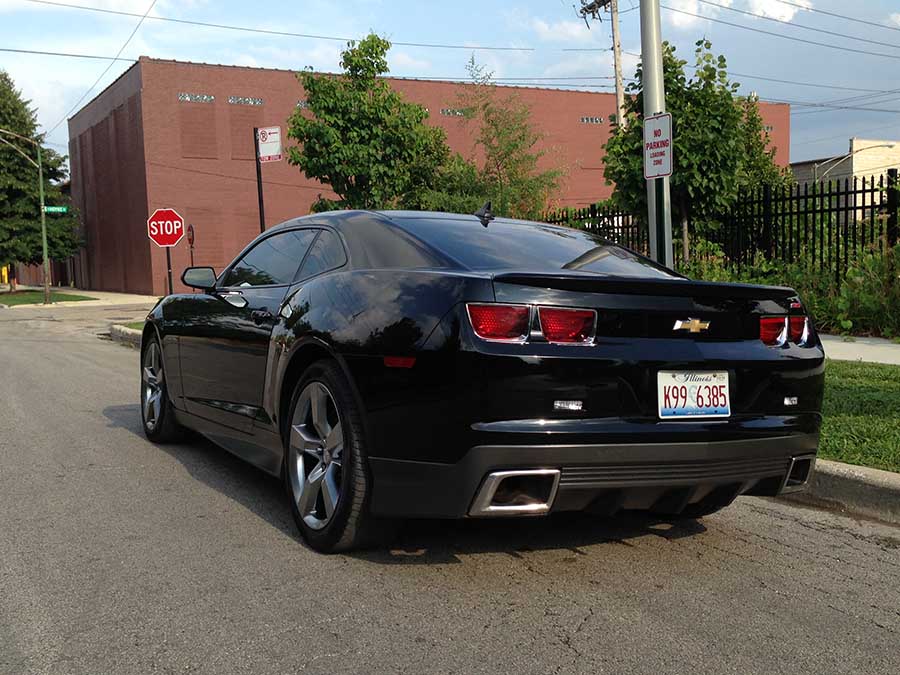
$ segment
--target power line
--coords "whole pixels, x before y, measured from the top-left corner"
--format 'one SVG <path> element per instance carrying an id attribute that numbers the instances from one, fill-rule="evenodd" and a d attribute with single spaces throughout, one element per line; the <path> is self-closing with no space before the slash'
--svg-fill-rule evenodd
<path id="1" fill-rule="evenodd" d="M 756 18 L 797 28 L 852 40 L 859 42 L 863 42 L 893 48 L 900 48 L 900 45 L 870 39 L 836 32 L 828 30 L 805 25 L 740 9 L 733 7 L 719 4 L 710 0 L 698 0 L 698 2 L 714 7 Z"/>
<path id="2" fill-rule="evenodd" d="M 827 11 L 785 0 L 775 0 L 783 4 L 788 5 L 802 10 L 825 15 L 853 22 L 885 29 L 900 31 L 900 27 L 895 27 L 871 21 Z"/>
<path id="3" fill-rule="evenodd" d="M 301 33 L 240 26 L 158 16 L 145 17 L 150 20 L 244 32 L 280 36 L 343 42 L 348 42 L 354 38 L 335 36 Z M 456 49 L 474 51 L 512 51 L 531 52 L 535 51 L 535 47 L 524 47 L 469 45 L 408 42 L 391 42 L 397 46 L 445 49 Z M 140 17 L 137 13 L 57 2 L 50 0 L 25 0 L 31 3 L 121 16 Z"/>
<path id="4" fill-rule="evenodd" d="M 153 0 L 117 53 L 114 59 L 110 61 L 105 69 L 95 81 L 73 106 L 47 133 L 48 136 L 54 132 L 77 108 L 88 95 L 99 83 L 122 53 L 139 29 L 150 12 L 156 4 L 157 0 Z"/>
<path id="5" fill-rule="evenodd" d="M 840 138 L 847 138 L 846 132 L 840 134 L 803 141 L 797 143 L 798 146 L 810 145 L 829 140 L 832 140 Z M 900 130 L 900 121 L 889 125 L 884 125 L 876 127 L 872 127 L 859 130 L 854 133 L 866 133 L 870 131 L 878 131 L 886 129 L 896 129 Z"/>
<path id="6" fill-rule="evenodd" d="M 104 56 L 69 53 L 47 51 L 10 48 L 0 48 L 0 52 L 19 53 L 24 54 L 76 58 L 112 61 L 122 61 L 135 62 L 136 59 L 111 57 Z"/>
<path id="7" fill-rule="evenodd" d="M 702 15 L 675 8 L 661 4 L 660 6 L 668 11 L 686 15 L 733 27 L 744 30 L 776 37 L 797 42 L 848 52 L 894 59 L 900 60 L 900 55 L 881 53 L 830 44 L 796 37 L 752 27 Z"/>

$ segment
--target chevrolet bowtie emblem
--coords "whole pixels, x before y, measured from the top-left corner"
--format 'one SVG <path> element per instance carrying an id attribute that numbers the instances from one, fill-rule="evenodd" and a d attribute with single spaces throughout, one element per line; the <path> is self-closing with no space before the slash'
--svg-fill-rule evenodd
<path id="1" fill-rule="evenodd" d="M 686 320 L 676 320 L 673 327 L 674 331 L 682 330 L 686 330 L 692 333 L 697 333 L 708 330 L 710 325 L 710 321 L 704 321 L 694 318 L 690 318 Z"/>

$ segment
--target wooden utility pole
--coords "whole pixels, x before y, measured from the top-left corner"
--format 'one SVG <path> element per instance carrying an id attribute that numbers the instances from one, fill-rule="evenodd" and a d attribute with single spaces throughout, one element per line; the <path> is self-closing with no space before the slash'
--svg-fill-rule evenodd
<path id="1" fill-rule="evenodd" d="M 623 78 L 622 73 L 620 32 L 619 25 L 618 0 L 610 0 L 609 6 L 611 17 L 614 60 L 617 115 L 617 125 L 623 129 L 626 125 Z"/>
<path id="2" fill-rule="evenodd" d="M 626 124 L 624 102 L 624 91 L 621 56 L 621 45 L 619 23 L 618 0 L 581 0 L 582 5 L 578 12 L 589 28 L 588 16 L 600 20 L 600 10 L 604 8 L 608 9 L 611 15 L 613 51 L 614 57 L 615 83 L 617 111 L 616 116 L 618 125 L 623 128 Z"/>

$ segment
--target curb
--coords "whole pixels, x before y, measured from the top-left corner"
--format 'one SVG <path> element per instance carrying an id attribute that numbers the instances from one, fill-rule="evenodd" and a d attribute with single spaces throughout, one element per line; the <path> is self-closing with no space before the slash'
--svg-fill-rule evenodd
<path id="1" fill-rule="evenodd" d="M 125 344 L 137 347 L 140 347 L 141 343 L 142 332 L 134 329 L 128 328 L 122 325 L 115 324 L 110 326 L 110 336 L 112 340 Z"/>
<path id="2" fill-rule="evenodd" d="M 812 505 L 831 507 L 852 514 L 867 517 L 894 524 L 900 524 L 900 474 L 896 473 L 819 459 L 816 463 L 814 472 L 806 491 L 788 495 L 783 498 Z"/>
<path id="3" fill-rule="evenodd" d="M 9 307 L 8 306 L 4 304 L 0 304 L 0 310 L 5 309 L 9 309 Z"/>

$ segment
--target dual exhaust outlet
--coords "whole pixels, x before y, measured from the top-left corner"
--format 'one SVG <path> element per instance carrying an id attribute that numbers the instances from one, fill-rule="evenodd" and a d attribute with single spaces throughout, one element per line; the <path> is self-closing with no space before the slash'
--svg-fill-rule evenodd
<path id="1" fill-rule="evenodd" d="M 537 516 L 549 513 L 557 493 L 561 474 L 560 469 L 529 469 L 525 470 L 510 470 L 493 472 L 487 475 L 477 493 L 468 514 L 473 517 L 512 516 Z M 804 490 L 812 475 L 816 459 L 816 455 L 803 455 L 790 458 L 790 464 L 779 492 L 783 494 Z"/>

